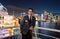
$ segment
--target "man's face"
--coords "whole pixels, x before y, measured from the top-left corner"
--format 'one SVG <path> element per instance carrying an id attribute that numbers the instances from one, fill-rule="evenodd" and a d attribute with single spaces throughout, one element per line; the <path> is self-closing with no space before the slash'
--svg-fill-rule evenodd
<path id="1" fill-rule="evenodd" d="M 30 15 L 34 14 L 33 13 L 33 12 L 30 8 L 28 11 L 29 16 Z"/>

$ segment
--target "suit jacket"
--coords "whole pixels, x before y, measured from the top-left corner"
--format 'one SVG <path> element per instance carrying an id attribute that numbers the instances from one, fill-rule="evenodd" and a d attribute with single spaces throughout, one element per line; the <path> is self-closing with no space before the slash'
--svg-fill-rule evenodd
<path id="1" fill-rule="evenodd" d="M 33 26 L 33 29 L 35 25 L 35 21 L 36 21 L 34 16 L 32 16 L 31 23 L 30 22 L 28 15 L 26 16 L 24 16 L 23 19 L 20 24 L 21 24 L 20 27 L 21 33 L 23 34 L 27 34 L 28 31 L 31 26 Z"/>

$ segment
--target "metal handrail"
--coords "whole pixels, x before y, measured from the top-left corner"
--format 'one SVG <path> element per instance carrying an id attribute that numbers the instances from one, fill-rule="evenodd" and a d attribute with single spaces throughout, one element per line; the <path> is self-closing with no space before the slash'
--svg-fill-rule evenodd
<path id="1" fill-rule="evenodd" d="M 49 37 L 57 39 L 58 39 L 60 38 L 56 37 L 44 34 L 40 33 L 38 33 L 32 32 L 35 33 L 37 39 L 37 34 Z"/>
<path id="2" fill-rule="evenodd" d="M 48 28 L 38 27 L 36 25 L 35 29 L 40 29 L 51 31 L 58 32 L 60 32 L 60 30 Z M 42 36 L 47 36 L 53 38 L 58 39 L 60 38 L 56 37 L 44 34 L 40 33 L 37 33 L 36 30 L 33 30 L 36 32 L 32 32 L 35 33 L 36 39 L 37 39 L 37 34 L 44 35 Z"/>
<path id="3" fill-rule="evenodd" d="M 36 29 L 40 29 L 52 31 L 56 32 L 60 32 L 60 30 L 48 28 L 38 27 L 36 27 Z"/>

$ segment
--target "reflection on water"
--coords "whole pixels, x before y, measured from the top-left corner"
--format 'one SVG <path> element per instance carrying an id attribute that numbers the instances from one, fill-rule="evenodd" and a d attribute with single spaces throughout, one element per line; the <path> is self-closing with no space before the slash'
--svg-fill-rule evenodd
<path id="1" fill-rule="evenodd" d="M 60 30 L 60 23 L 48 22 L 44 21 L 40 21 L 36 24 L 38 24 L 38 27 L 42 27 L 47 28 L 56 29 Z M 46 30 L 42 30 L 38 29 L 38 33 L 40 33 L 52 36 L 60 38 L 60 33 L 51 31 Z M 38 35 L 38 37 L 47 39 L 51 37 L 41 36 L 43 35 Z"/>

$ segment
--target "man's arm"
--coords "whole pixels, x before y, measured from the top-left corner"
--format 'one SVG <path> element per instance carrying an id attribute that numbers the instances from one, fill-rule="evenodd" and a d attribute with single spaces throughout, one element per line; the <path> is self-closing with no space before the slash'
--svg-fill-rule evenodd
<path id="1" fill-rule="evenodd" d="M 32 25 L 34 29 L 35 26 L 35 24 L 36 20 L 35 17 L 33 17 L 33 21 L 31 25 Z"/>
<path id="2" fill-rule="evenodd" d="M 36 20 L 34 16 L 34 19 L 29 29 L 29 30 L 33 30 L 34 29 Z"/>
<path id="3" fill-rule="evenodd" d="M 24 24 L 25 22 L 25 18 L 24 16 L 20 23 L 20 28 L 22 34 Z"/>

